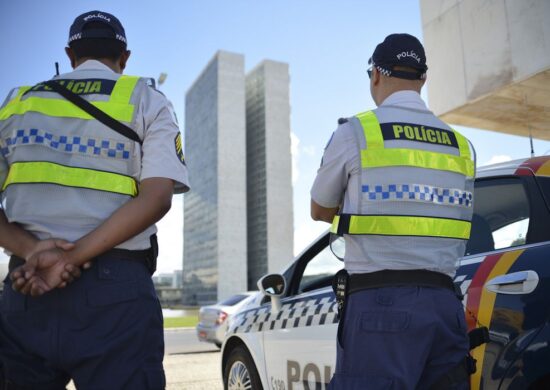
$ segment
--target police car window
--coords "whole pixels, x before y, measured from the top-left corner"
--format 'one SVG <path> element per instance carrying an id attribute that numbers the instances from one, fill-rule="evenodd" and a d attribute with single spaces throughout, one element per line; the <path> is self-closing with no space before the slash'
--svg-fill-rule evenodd
<path id="1" fill-rule="evenodd" d="M 466 256 L 525 244 L 529 225 L 529 216 L 530 210 L 528 198 L 522 181 L 518 178 L 506 178 L 502 179 L 482 180 L 476 182 L 474 196 L 474 210 L 471 234 L 466 249 Z"/>
<path id="2" fill-rule="evenodd" d="M 314 290 L 331 285 L 334 274 L 343 268 L 344 264 L 334 254 L 329 245 L 325 248 L 309 261 L 305 268 L 300 281 L 298 293 L 302 293 Z M 338 248 L 337 253 L 343 253 L 344 240 L 340 237 L 332 243 L 333 248 Z"/>

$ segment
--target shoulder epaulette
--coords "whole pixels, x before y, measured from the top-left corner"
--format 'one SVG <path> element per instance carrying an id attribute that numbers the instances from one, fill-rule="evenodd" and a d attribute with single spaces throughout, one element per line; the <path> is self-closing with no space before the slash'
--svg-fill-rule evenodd
<path id="1" fill-rule="evenodd" d="M 146 79 L 147 85 L 155 89 L 156 89 L 156 82 L 154 78 L 147 77 Z"/>
<path id="2" fill-rule="evenodd" d="M 166 97 L 166 96 L 163 92 L 158 89 L 157 89 L 155 80 L 151 78 L 148 78 L 147 81 L 147 86 L 155 91 L 159 93 L 163 96 Z"/>

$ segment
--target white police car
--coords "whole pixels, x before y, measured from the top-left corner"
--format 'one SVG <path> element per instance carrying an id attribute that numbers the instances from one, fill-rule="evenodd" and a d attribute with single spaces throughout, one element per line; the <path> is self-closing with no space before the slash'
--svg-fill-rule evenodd
<path id="1" fill-rule="evenodd" d="M 471 376 L 471 389 L 550 389 L 550 156 L 546 156 L 483 167 L 478 170 L 475 187 L 472 233 L 455 278 L 465 295 L 464 302 L 469 329 L 484 326 L 489 328 L 490 341 L 472 350 L 472 355 L 477 361 L 477 372 Z M 222 375 L 226 389 L 272 389 L 277 390 L 324 389 L 334 373 L 337 323 L 335 298 L 331 288 L 331 278 L 343 265 L 329 248 L 329 234 L 325 233 L 300 254 L 281 275 L 267 275 L 259 281 L 260 291 L 246 308 L 233 316 L 222 349 Z M 343 240 L 339 239 L 331 244 L 338 257 L 344 256 Z"/>

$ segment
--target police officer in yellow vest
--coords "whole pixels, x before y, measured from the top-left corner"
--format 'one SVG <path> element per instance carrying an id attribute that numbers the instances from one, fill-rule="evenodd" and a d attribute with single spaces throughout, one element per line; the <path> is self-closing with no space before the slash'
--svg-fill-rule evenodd
<path id="1" fill-rule="evenodd" d="M 467 363 L 468 347 L 464 312 L 452 280 L 470 234 L 475 166 L 474 151 L 468 140 L 432 114 L 419 95 L 425 82 L 427 69 L 424 49 L 416 38 L 407 34 L 391 34 L 377 46 L 370 60 L 368 72 L 372 97 L 379 108 L 339 121 L 339 126 L 326 147 L 321 165 L 311 191 L 311 214 L 313 219 L 332 223 L 332 232 L 344 236 L 346 244 L 345 272 L 337 275 L 337 293 L 345 297 L 339 323 L 336 370 L 329 387 L 333 389 L 428 389 L 433 388 L 468 389 L 468 371 L 461 368 Z"/>
<path id="2" fill-rule="evenodd" d="M 55 82 L 87 101 L 127 129 L 130 136 L 114 129 L 55 92 L 51 82 L 15 89 L 0 109 L 0 181 L 2 208 L 0 212 L 0 246 L 11 254 L 10 267 L 12 281 L 6 279 L 0 314 L 0 360 L 6 382 L 1 389 L 63 390 L 71 378 L 81 389 L 164 389 L 165 381 L 162 363 L 164 352 L 162 312 L 151 279 L 157 256 L 155 223 L 170 209 L 172 194 L 189 191 L 188 176 L 183 154 L 180 134 L 172 106 L 164 96 L 149 85 L 149 80 L 122 74 L 129 56 L 124 28 L 116 17 L 105 12 L 91 11 L 77 17 L 71 27 L 66 51 L 74 71 L 55 77 Z M 92 264 L 75 282 L 69 283 L 83 264 Z"/>

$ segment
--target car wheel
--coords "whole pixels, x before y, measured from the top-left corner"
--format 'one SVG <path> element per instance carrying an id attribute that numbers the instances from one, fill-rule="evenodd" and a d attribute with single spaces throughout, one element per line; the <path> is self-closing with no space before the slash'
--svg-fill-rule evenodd
<path id="1" fill-rule="evenodd" d="M 224 386 L 225 390 L 262 390 L 261 382 L 257 371 L 250 355 L 244 347 L 238 346 L 230 353 L 224 372 Z"/>

